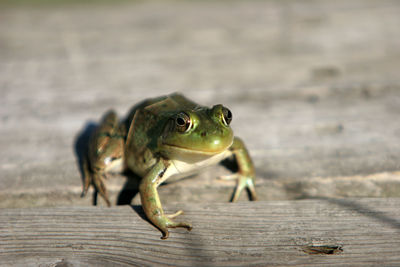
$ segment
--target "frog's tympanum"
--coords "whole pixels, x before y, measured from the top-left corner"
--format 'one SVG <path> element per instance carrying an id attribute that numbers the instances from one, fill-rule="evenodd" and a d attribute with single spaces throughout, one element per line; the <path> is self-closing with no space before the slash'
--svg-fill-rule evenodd
<path id="1" fill-rule="evenodd" d="M 104 181 L 108 172 L 123 171 L 126 167 L 142 177 L 139 188 L 142 206 L 147 217 L 162 233 L 162 239 L 168 238 L 168 228 L 182 227 L 191 230 L 191 224 L 186 222 L 176 222 L 172 219 L 180 214 L 182 210 L 170 215 L 164 213 L 157 190 L 158 186 L 172 176 L 177 175 L 184 176 L 211 164 L 215 164 L 228 157 L 234 155 L 238 166 L 238 172 L 230 177 L 237 178 L 238 183 L 232 199 L 234 203 L 245 188 L 249 190 L 251 199 L 256 200 L 254 169 L 250 156 L 242 140 L 234 136 L 233 132 L 229 125 L 232 119 L 232 114 L 230 110 L 222 105 L 216 105 L 211 108 L 198 105 L 178 93 L 166 96 L 147 100 L 139 104 L 131 111 L 126 120 L 120 123 L 115 113 L 111 111 L 105 114 L 99 126 L 90 139 L 87 159 L 84 163 L 85 177 L 83 195 L 85 195 L 91 183 L 105 200 L 109 206 L 110 203 Z"/>

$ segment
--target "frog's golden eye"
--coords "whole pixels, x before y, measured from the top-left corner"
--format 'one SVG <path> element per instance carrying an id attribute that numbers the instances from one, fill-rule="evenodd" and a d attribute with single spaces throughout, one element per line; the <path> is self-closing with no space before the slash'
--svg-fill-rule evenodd
<path id="1" fill-rule="evenodd" d="M 191 120 L 189 115 L 184 112 L 180 112 L 176 117 L 175 120 L 176 129 L 180 132 L 182 133 L 187 132 L 192 128 L 192 120 Z"/>
<path id="2" fill-rule="evenodd" d="M 228 126 L 232 120 L 232 114 L 230 110 L 228 108 L 222 107 L 222 121 L 226 127 L 227 126 Z"/>

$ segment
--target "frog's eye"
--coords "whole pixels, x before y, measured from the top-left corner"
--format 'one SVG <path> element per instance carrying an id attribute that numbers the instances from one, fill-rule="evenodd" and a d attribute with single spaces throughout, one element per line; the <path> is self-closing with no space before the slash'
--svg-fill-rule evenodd
<path id="1" fill-rule="evenodd" d="M 222 121 L 226 127 L 227 126 L 228 126 L 232 120 L 232 114 L 230 110 L 228 108 L 222 107 Z"/>
<path id="2" fill-rule="evenodd" d="M 176 129 L 180 132 L 182 133 L 187 132 L 192 128 L 192 122 L 189 116 L 189 115 L 184 112 L 181 112 L 176 116 L 175 121 Z"/>

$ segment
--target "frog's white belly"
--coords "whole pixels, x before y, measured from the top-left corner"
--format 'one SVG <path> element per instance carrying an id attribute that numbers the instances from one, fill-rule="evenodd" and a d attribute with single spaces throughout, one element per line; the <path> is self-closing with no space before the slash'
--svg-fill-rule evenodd
<path id="1" fill-rule="evenodd" d="M 171 176 L 176 176 L 180 177 L 184 176 L 201 171 L 202 169 L 211 165 L 213 165 L 217 164 L 223 160 L 224 159 L 232 155 L 231 151 L 227 150 L 223 152 L 215 155 L 203 160 L 196 162 L 189 163 L 184 161 L 178 160 L 172 160 L 172 166 L 169 167 L 167 171 L 170 177 Z"/>

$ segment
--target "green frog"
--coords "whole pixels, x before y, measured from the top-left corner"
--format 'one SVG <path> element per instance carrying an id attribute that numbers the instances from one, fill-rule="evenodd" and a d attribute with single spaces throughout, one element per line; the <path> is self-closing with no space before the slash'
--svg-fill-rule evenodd
<path id="1" fill-rule="evenodd" d="M 111 110 L 105 114 L 100 124 L 90 138 L 88 154 L 83 164 L 85 175 L 82 197 L 86 194 L 91 183 L 110 207 L 110 203 L 104 180 L 109 172 L 121 172 L 128 169 L 142 177 L 139 187 L 142 206 L 146 216 L 162 233 L 162 239 L 167 239 L 169 235 L 168 228 L 182 227 L 191 230 L 193 226 L 187 222 L 177 222 L 172 219 L 183 213 L 181 210 L 173 214 L 168 215 L 164 213 L 157 189 L 159 185 L 172 176 L 184 176 L 202 169 L 206 166 L 217 163 L 233 155 L 238 165 L 238 172 L 226 178 L 237 178 L 237 185 L 231 201 L 236 202 L 244 188 L 248 188 L 251 200 L 257 200 L 255 188 L 255 173 L 253 164 L 249 154 L 242 140 L 234 135 L 230 125 L 232 118 L 232 112 L 221 104 L 215 105 L 211 108 L 199 105 L 180 94 L 175 93 L 170 95 L 146 100 L 134 107 L 124 121 L 120 122 L 115 112 Z"/>

